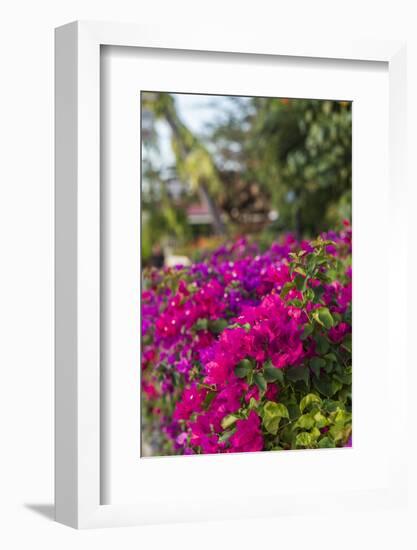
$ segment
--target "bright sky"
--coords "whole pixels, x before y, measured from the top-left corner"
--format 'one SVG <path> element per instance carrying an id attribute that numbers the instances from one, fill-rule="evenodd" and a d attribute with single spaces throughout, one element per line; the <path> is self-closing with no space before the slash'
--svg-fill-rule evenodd
<path id="1" fill-rule="evenodd" d="M 188 94 L 175 94 L 175 101 L 177 105 L 179 114 L 182 119 L 192 132 L 197 134 L 201 133 L 207 123 L 216 118 L 224 107 L 227 100 L 221 96 L 194 95 Z"/>
<path id="2" fill-rule="evenodd" d="M 184 94 L 173 94 L 178 109 L 178 113 L 180 117 L 190 130 L 198 136 L 204 133 L 204 129 L 207 124 L 219 119 L 226 110 L 231 108 L 231 103 L 227 97 L 223 96 Z M 170 141 L 170 131 L 167 125 L 163 121 L 158 121 L 157 127 L 160 139 L 161 162 L 162 166 L 168 166 L 173 164 L 174 158 L 171 148 Z"/>

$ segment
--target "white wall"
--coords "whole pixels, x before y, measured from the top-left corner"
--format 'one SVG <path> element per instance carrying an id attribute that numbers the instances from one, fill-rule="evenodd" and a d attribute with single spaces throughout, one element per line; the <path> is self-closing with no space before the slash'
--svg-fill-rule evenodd
<path id="1" fill-rule="evenodd" d="M 53 523 L 26 506 L 52 503 L 53 493 L 53 38 L 53 27 L 77 19 L 109 20 L 133 22 L 164 23 L 178 26 L 178 32 L 185 32 L 189 24 L 211 24 L 215 33 L 216 22 L 244 26 L 249 34 L 267 32 L 301 34 L 310 32 L 328 35 L 347 34 L 353 36 L 408 39 L 409 67 L 409 181 L 417 185 L 415 163 L 417 116 L 417 34 L 413 2 L 404 0 L 347 2 L 302 0 L 281 2 L 276 1 L 210 0 L 206 2 L 118 0 L 9 0 L 0 10 L 1 65 L 0 104 L 0 182 L 2 194 L 0 202 L 0 369 L 0 526 L 0 544 L 4 549 L 40 547 L 61 549 L 99 545 L 103 548 L 138 548 L 141 542 L 149 548 L 236 547 L 249 548 L 287 544 L 290 548 L 346 548 L 369 541 L 378 548 L 412 548 L 417 546 L 408 514 L 390 513 L 360 517 L 343 518 L 330 508 L 328 518 L 304 517 L 240 523 L 150 527 L 79 533 Z M 414 187 L 410 191 L 410 215 L 412 219 L 416 195 Z M 410 247 L 416 249 L 415 228 L 410 226 Z M 409 292 L 410 311 L 417 311 L 414 293 Z M 389 434 L 383 445 L 395 442 L 395 434 Z M 415 440 L 415 424 L 410 424 L 410 438 Z M 414 384 L 410 382 L 410 397 L 417 377 L 412 373 Z"/>

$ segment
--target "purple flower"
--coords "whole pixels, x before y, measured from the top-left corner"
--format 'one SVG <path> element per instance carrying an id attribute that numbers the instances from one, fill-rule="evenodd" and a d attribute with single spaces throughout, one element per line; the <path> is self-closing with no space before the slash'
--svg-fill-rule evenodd
<path id="1" fill-rule="evenodd" d="M 153 439 L 163 452 L 187 454 L 258 451 L 275 445 L 274 435 L 261 430 L 265 402 L 288 398 L 287 369 L 293 367 L 311 367 L 311 357 L 322 357 L 327 353 L 351 363 L 348 349 L 342 343 L 351 331 L 352 274 L 349 264 L 352 234 L 350 224 L 346 223 L 341 232 L 328 231 L 320 237 L 333 242 L 326 246 L 327 258 L 312 241 L 299 242 L 291 235 L 286 235 L 264 252 L 245 238 L 239 238 L 211 253 L 205 253 L 203 260 L 188 267 L 153 269 L 144 273 L 144 290 L 142 294 L 142 381 L 144 418 Z M 330 328 L 314 319 L 317 308 L 327 308 L 334 319 Z M 312 268 L 306 264 L 315 254 L 320 262 L 302 291 L 298 282 Z M 303 398 L 302 381 L 296 385 L 297 401 Z M 334 257 L 339 258 L 338 267 L 332 267 Z M 279 373 L 271 372 L 271 367 L 283 370 Z M 304 269 L 296 265 L 301 257 Z M 321 391 L 312 385 L 310 391 Z M 319 430 L 324 434 L 328 426 Z"/>

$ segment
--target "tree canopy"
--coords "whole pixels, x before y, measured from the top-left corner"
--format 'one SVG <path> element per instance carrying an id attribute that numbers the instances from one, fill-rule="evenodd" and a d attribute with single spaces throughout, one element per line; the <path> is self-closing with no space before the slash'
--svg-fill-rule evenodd
<path id="1" fill-rule="evenodd" d="M 212 233 L 225 236 L 246 233 L 256 233 L 268 241 L 268 235 L 275 239 L 278 232 L 292 232 L 299 238 L 308 237 L 339 226 L 342 220 L 351 218 L 351 166 L 352 114 L 350 102 L 327 100 L 229 97 L 221 102 L 221 116 L 214 117 L 198 135 L 192 132 L 181 117 L 174 94 L 159 92 L 142 93 L 142 174 L 143 242 L 147 251 L 166 234 L 174 235 L 179 241 L 186 242 L 193 239 L 193 232 L 187 225 L 187 208 L 193 200 L 203 201 L 210 211 L 212 222 Z M 161 120 L 170 130 L 174 164 L 164 169 L 156 168 L 152 158 L 158 155 L 158 134 L 154 127 Z M 173 178 L 179 180 L 185 191 L 174 200 L 168 188 Z"/>

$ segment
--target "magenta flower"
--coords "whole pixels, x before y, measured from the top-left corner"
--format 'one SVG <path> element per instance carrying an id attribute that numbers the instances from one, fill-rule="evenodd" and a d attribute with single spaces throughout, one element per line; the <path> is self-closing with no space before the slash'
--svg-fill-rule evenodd
<path id="1" fill-rule="evenodd" d="M 329 338 L 334 342 L 339 342 L 343 339 L 345 335 L 349 333 L 351 329 L 347 323 L 342 322 L 337 325 L 338 326 L 332 327 L 329 331 Z"/>
<path id="2" fill-rule="evenodd" d="M 221 362 L 211 361 L 205 365 L 206 375 L 204 379 L 204 384 L 215 385 L 219 385 L 223 384 L 227 381 L 229 374 L 229 367 L 225 362 Z"/>
<path id="3" fill-rule="evenodd" d="M 149 400 L 150 399 L 154 399 L 158 397 L 158 393 L 155 388 L 155 387 L 152 383 L 148 382 L 144 379 L 142 382 L 142 390 Z"/>
<path id="4" fill-rule="evenodd" d="M 279 391 L 277 384 L 270 383 L 267 385 L 267 389 L 265 393 L 265 398 L 269 401 L 276 401 Z"/>
<path id="5" fill-rule="evenodd" d="M 173 418 L 178 420 L 180 419 L 187 420 L 193 413 L 201 410 L 202 403 L 205 397 L 206 393 L 206 389 L 198 390 L 194 384 L 193 386 L 185 389 L 182 395 L 182 399 L 177 403 L 174 413 Z"/>
<path id="6" fill-rule="evenodd" d="M 287 235 L 264 252 L 246 238 L 241 238 L 204 256 L 203 260 L 188 267 L 153 269 L 144 273 L 144 289 L 142 295 L 142 383 L 145 425 L 150 426 L 150 440 L 165 452 L 189 454 L 258 451 L 278 445 L 282 448 L 292 448 L 294 438 L 283 442 L 265 424 L 264 408 L 267 401 L 289 403 L 294 397 L 288 394 L 295 389 L 298 405 L 307 392 L 320 393 L 323 387 L 316 383 L 319 376 L 332 378 L 332 371 L 320 365 L 332 359 L 351 365 L 351 355 L 345 339 L 351 332 L 352 271 L 349 265 L 352 233 L 350 224 L 346 223 L 341 232 L 330 231 L 321 235 L 323 239 L 333 241 L 327 245 L 328 256 L 313 242 L 297 242 L 292 235 Z M 318 322 L 315 313 L 318 308 L 326 308 L 332 317 L 329 323 Z M 330 396 L 332 400 L 344 402 L 350 399 L 349 383 L 344 383 L 343 393 Z M 332 439 L 331 417 L 327 425 L 318 427 L 322 436 Z M 300 367 L 300 379 L 294 382 L 297 372 L 290 367 Z M 309 277 L 306 285 L 300 286 L 300 276 Z M 321 397 L 327 397 L 328 387 L 325 383 Z M 310 384 L 303 393 L 304 376 Z M 345 412 L 351 411 L 349 401 Z"/>
<path id="7" fill-rule="evenodd" d="M 234 452 L 252 452 L 261 451 L 263 448 L 263 439 L 260 427 L 260 419 L 256 412 L 252 410 L 247 419 L 238 420 L 236 423 L 236 431 L 230 438 L 231 447 Z"/>
<path id="8" fill-rule="evenodd" d="M 248 389 L 245 394 L 245 398 L 244 399 L 248 404 L 253 397 L 257 402 L 259 400 L 260 394 L 258 386 L 254 385 Z"/>

